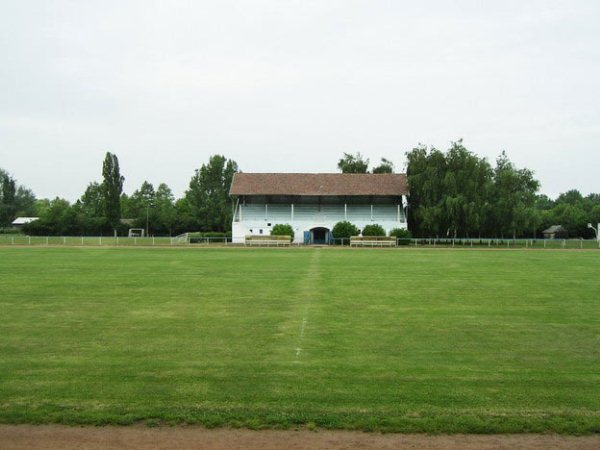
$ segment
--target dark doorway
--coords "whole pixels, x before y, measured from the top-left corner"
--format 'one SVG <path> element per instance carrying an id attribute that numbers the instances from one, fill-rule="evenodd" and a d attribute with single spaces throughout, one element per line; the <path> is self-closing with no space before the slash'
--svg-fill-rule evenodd
<path id="1" fill-rule="evenodd" d="M 314 244 L 327 244 L 328 242 L 328 238 L 329 230 L 326 228 L 320 227 L 316 227 L 318 228 L 313 228 L 311 231 L 311 243 Z"/>

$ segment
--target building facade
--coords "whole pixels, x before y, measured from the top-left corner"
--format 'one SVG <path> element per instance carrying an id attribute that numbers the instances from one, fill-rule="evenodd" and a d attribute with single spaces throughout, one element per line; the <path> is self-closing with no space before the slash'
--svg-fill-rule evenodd
<path id="1" fill-rule="evenodd" d="M 236 173 L 230 191 L 234 210 L 232 228 L 232 239 L 234 243 L 244 243 L 246 235 L 269 235 L 273 226 L 277 224 L 289 224 L 294 229 L 294 243 L 317 244 L 329 243 L 334 236 L 330 233 L 336 223 L 345 220 L 351 222 L 361 230 L 368 224 L 380 224 L 387 232 L 395 228 L 407 228 L 405 207 L 408 194 L 407 180 L 405 174 L 346 174 L 268 173 Z"/>

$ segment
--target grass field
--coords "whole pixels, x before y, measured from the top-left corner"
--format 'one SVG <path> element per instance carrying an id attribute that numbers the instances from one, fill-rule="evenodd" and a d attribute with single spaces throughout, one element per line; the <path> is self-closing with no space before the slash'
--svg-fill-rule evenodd
<path id="1" fill-rule="evenodd" d="M 600 255 L 597 251 L 491 250 L 210 249 L 45 247 L 0 247 L 0 423 L 47 423 L 199 423 L 209 426 L 286 427 L 295 425 L 408 432 L 523 432 L 600 433 Z"/>

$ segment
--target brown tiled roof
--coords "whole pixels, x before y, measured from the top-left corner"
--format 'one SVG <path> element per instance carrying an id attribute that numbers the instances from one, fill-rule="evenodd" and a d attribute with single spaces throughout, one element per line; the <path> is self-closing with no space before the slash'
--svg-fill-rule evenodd
<path id="1" fill-rule="evenodd" d="M 230 190 L 230 195 L 341 195 L 345 196 L 372 195 L 408 195 L 406 174 L 350 174 L 328 173 L 323 174 L 307 173 L 235 173 Z"/>

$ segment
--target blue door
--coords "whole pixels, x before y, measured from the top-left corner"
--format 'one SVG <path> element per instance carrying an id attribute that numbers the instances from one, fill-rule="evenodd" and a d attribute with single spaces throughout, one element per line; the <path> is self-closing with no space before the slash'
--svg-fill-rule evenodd
<path id="1" fill-rule="evenodd" d="M 304 231 L 304 243 L 305 245 L 309 245 L 311 242 L 310 243 L 311 238 L 311 234 L 310 231 Z"/>

